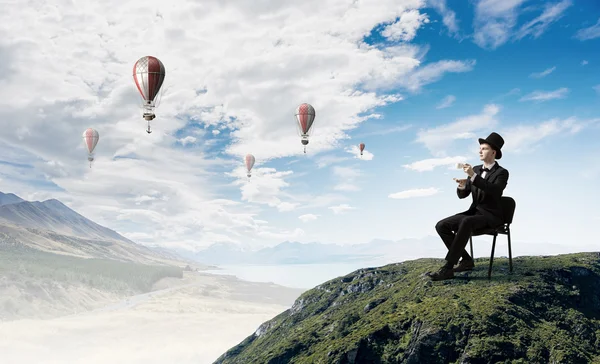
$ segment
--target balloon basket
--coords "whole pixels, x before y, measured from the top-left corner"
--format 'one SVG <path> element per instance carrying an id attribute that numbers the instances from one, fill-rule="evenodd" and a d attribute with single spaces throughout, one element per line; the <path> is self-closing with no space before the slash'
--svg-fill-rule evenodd
<path id="1" fill-rule="evenodd" d="M 154 119 L 155 118 L 155 114 L 153 113 L 144 113 L 143 116 L 144 119 L 148 121 L 150 121 Z"/>

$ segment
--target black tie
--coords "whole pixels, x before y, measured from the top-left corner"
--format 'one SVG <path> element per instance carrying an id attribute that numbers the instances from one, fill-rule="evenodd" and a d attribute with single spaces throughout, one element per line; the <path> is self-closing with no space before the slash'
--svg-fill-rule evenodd
<path id="1" fill-rule="evenodd" d="M 484 172 L 490 172 L 490 169 L 483 167 L 481 170 L 482 174 Z"/>

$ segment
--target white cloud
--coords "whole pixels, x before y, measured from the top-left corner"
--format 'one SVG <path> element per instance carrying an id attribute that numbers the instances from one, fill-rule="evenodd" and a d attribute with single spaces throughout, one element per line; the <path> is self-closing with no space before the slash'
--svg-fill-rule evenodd
<path id="1" fill-rule="evenodd" d="M 518 88 L 514 88 L 509 91 L 505 93 L 500 95 L 493 98 L 492 99 L 493 102 L 497 102 L 508 97 L 514 96 L 520 94 L 521 92 L 522 91 Z"/>
<path id="2" fill-rule="evenodd" d="M 569 88 L 562 88 L 552 91 L 540 91 L 538 90 L 524 96 L 519 101 L 536 101 L 543 102 L 558 99 L 562 99 L 566 98 L 569 92 Z"/>
<path id="3" fill-rule="evenodd" d="M 299 204 L 298 203 L 284 202 L 279 202 L 276 206 L 278 210 L 282 212 L 291 211 L 295 210 Z"/>
<path id="4" fill-rule="evenodd" d="M 446 0 L 429 0 L 428 5 L 435 9 L 442 17 L 442 21 L 448 30 L 451 35 L 457 35 L 459 31 L 458 21 L 456 17 L 456 13 L 448 8 Z"/>
<path id="5" fill-rule="evenodd" d="M 331 209 L 334 213 L 335 214 L 343 214 L 351 210 L 357 209 L 347 204 L 339 204 L 341 205 L 334 206 L 330 206 L 329 209 Z"/>
<path id="6" fill-rule="evenodd" d="M 544 11 L 537 17 L 523 25 L 521 27 L 515 34 L 515 39 L 521 39 L 529 35 L 535 39 L 540 37 L 549 27 L 553 23 L 554 23 L 564 16 L 564 12 L 573 5 L 573 0 L 563 0 L 556 3 L 546 3 L 544 7 Z"/>
<path id="7" fill-rule="evenodd" d="M 196 138 L 192 136 L 187 136 L 178 140 L 182 145 L 193 144 L 197 141 L 197 138 Z"/>
<path id="8" fill-rule="evenodd" d="M 541 14 L 535 18 L 521 26 L 518 30 L 513 30 L 517 25 L 522 6 L 527 0 L 478 0 L 475 11 L 474 28 L 473 40 L 479 46 L 486 49 L 495 49 L 502 45 L 510 40 L 519 40 L 527 36 L 538 38 L 555 22 L 563 16 L 563 14 L 572 4 L 572 0 L 563 0 L 556 3 L 546 4 Z"/>
<path id="9" fill-rule="evenodd" d="M 542 78 L 550 74 L 554 71 L 555 71 L 556 67 L 555 66 L 550 68 L 544 70 L 544 71 L 538 73 L 534 73 L 530 74 L 529 78 Z"/>
<path id="10" fill-rule="evenodd" d="M 550 137 L 574 135 L 586 129 L 600 125 L 600 118 L 582 119 L 571 117 L 564 119 L 556 118 L 537 123 L 529 122 L 525 124 L 499 128 L 498 133 L 503 136 L 506 144 L 502 147 L 504 154 L 513 153 L 529 152 L 538 146 L 540 142 Z M 471 116 L 460 119 L 456 122 L 423 131 L 419 134 L 417 139 L 430 149 L 434 155 L 438 152 L 445 151 L 447 147 L 453 140 L 464 139 L 472 139 L 476 143 L 477 138 L 485 135 L 498 123 L 494 118 L 498 110 L 491 108 L 489 104 L 487 116 L 492 119 Z M 438 157 L 421 160 L 403 165 L 404 168 L 420 172 L 433 170 L 437 167 L 446 166 L 450 169 L 454 169 L 456 163 L 470 162 L 466 156 L 449 156 L 438 153 Z M 472 132 L 482 127 L 486 129 L 486 134 L 478 136 Z"/>
<path id="11" fill-rule="evenodd" d="M 403 13 L 397 21 L 385 27 L 381 33 L 382 36 L 392 41 L 412 41 L 416 35 L 417 30 L 424 24 L 429 23 L 429 20 L 426 14 L 421 13 L 415 9 Z"/>
<path id="12" fill-rule="evenodd" d="M 238 167 L 232 175 L 236 175 L 239 179 L 233 183 L 241 186 L 242 201 L 267 205 L 276 208 L 281 212 L 294 210 L 299 204 L 283 201 L 279 196 L 283 194 L 283 189 L 290 184 L 283 179 L 293 173 L 293 171 L 280 172 L 273 168 L 253 168 L 252 173 L 252 177 L 248 178 L 246 175 L 246 167 Z"/>
<path id="13" fill-rule="evenodd" d="M 319 215 L 311 214 L 305 214 L 298 217 L 301 221 L 305 223 L 308 222 L 313 221 L 317 219 Z"/>
<path id="14" fill-rule="evenodd" d="M 472 139 L 476 140 L 477 136 L 474 132 L 483 131 L 489 132 L 489 129 L 495 127 L 497 124 L 496 116 L 499 112 L 499 107 L 494 104 L 488 104 L 483 108 L 482 113 L 461 118 L 452 123 L 441 125 L 433 128 L 421 130 L 417 134 L 417 142 L 423 143 L 436 157 L 446 157 L 446 148 L 456 140 Z"/>
<path id="15" fill-rule="evenodd" d="M 490 49 L 494 49 L 505 43 L 510 39 L 512 30 L 517 22 L 519 8 L 526 0 L 479 0 L 476 5 L 474 24 L 474 41 L 479 47 Z"/>
<path id="16" fill-rule="evenodd" d="M 431 171 L 437 167 L 442 166 L 449 166 L 454 169 L 457 163 L 465 163 L 467 160 L 467 158 L 463 156 L 457 156 L 453 157 L 434 158 L 422 160 L 408 164 L 404 165 L 405 168 L 421 172 L 426 171 Z"/>
<path id="17" fill-rule="evenodd" d="M 583 28 L 577 31 L 575 35 L 574 36 L 575 38 L 581 41 L 591 40 L 593 39 L 600 38 L 600 17 L 597 22 L 593 25 L 589 27 Z"/>
<path id="18" fill-rule="evenodd" d="M 457 98 L 453 95 L 449 95 L 445 97 L 441 101 L 436 107 L 436 109 L 443 109 L 452 106 L 456 99 Z"/>
<path id="19" fill-rule="evenodd" d="M 586 60 L 583 60 L 581 63 L 582 66 L 584 66 L 590 63 Z"/>
<path id="20" fill-rule="evenodd" d="M 577 133 L 592 125 L 597 125 L 600 119 L 578 120 L 574 117 L 564 119 L 560 119 L 556 118 L 533 125 L 520 125 L 509 128 L 501 132 L 506 142 L 503 148 L 503 153 L 514 153 L 529 152 L 538 145 L 540 141 L 549 137 L 558 135 L 563 136 Z"/>
<path id="21" fill-rule="evenodd" d="M 430 187 L 432 188 L 412 189 L 390 194 L 388 197 L 394 199 L 403 199 L 432 196 L 436 194 L 440 191 L 436 188 Z"/>
<path id="22" fill-rule="evenodd" d="M 518 88 L 514 88 L 512 89 L 506 94 L 504 95 L 508 96 L 511 96 L 519 94 L 522 91 Z"/>
<path id="23" fill-rule="evenodd" d="M 592 87 L 600 96 L 600 84 L 598 85 Z"/>
<path id="24" fill-rule="evenodd" d="M 359 145 L 354 144 L 349 147 L 345 149 L 346 152 L 353 155 L 355 159 L 363 160 L 364 161 L 368 161 L 373 160 L 374 156 L 367 148 L 368 147 L 365 143 L 365 149 L 363 150 L 363 154 L 361 157 Z"/>
<path id="25" fill-rule="evenodd" d="M 459 73 L 468 72 L 472 70 L 476 64 L 476 60 L 469 60 L 467 61 L 441 61 L 429 64 L 412 73 L 404 79 L 399 81 L 402 86 L 413 92 L 419 91 L 424 85 L 440 80 L 443 74 L 450 72 L 455 73 Z"/>
<path id="26" fill-rule="evenodd" d="M 343 195 L 287 194 L 292 173 L 259 166 L 277 158 L 303 155 L 293 116 L 296 105 L 310 101 L 318 112 L 307 152 L 311 155 L 336 148 L 349 131 L 367 120 L 380 117 L 374 109 L 404 100 L 400 92 L 417 92 L 451 72 L 469 72 L 476 61 L 455 59 L 426 63 L 427 46 L 408 44 L 425 21 L 422 0 L 388 0 L 342 4 L 337 1 L 265 2 L 232 1 L 172 2 L 169 7 L 156 0 L 139 4 L 132 0 L 121 0 L 118 13 L 99 2 L 89 2 L 74 8 L 70 2 L 60 1 L 27 8 L 16 2 L 3 4 L 0 20 L 6 30 L 0 38 L 1 69 L 0 78 L 0 145 L 5 159 L 18 160 L 27 167 L 11 167 L 3 177 L 3 188 L 21 195 L 59 198 L 95 221 L 152 244 L 209 244 L 214 242 L 298 235 L 301 230 L 283 230 L 259 222 L 260 215 L 267 207 L 283 211 L 342 203 Z M 145 123 L 131 74 L 134 61 L 145 55 L 156 55 L 166 66 L 164 90 L 150 134 L 145 133 Z M 88 167 L 80 133 L 91 125 L 101 133 L 93 168 Z M 383 32 L 401 44 L 369 46 L 362 41 L 374 29 L 395 22 Z M 258 160 L 250 182 L 245 178 L 242 157 L 250 151 Z"/>

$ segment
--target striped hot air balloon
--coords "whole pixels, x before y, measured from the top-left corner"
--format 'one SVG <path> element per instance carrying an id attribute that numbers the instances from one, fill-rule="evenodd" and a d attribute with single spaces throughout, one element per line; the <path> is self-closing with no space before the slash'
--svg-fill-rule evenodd
<path id="1" fill-rule="evenodd" d="M 299 133 L 301 137 L 301 144 L 304 145 L 304 153 L 306 153 L 306 146 L 309 142 L 309 138 L 312 132 L 313 128 L 314 121 L 316 116 L 315 110 L 313 106 L 307 103 L 301 103 L 297 108 L 295 114 L 296 119 Z"/>
<path id="2" fill-rule="evenodd" d="M 251 170 L 253 166 L 255 163 L 255 157 L 251 154 L 247 154 L 245 157 L 245 163 L 247 170 L 247 177 L 251 177 Z"/>
<path id="3" fill-rule="evenodd" d="M 88 151 L 88 160 L 90 163 L 90 168 L 93 161 L 94 161 L 94 157 L 93 153 L 97 144 L 99 140 L 99 133 L 95 130 L 91 128 L 87 128 L 83 133 L 83 135 L 84 143 Z"/>
<path id="4" fill-rule="evenodd" d="M 143 100 L 144 113 L 143 118 L 148 121 L 147 133 L 151 133 L 150 125 L 150 121 L 155 118 L 154 109 L 157 95 L 158 95 L 165 78 L 166 74 L 165 68 L 162 62 L 158 58 L 151 56 L 143 56 L 134 64 L 133 71 L 133 76 L 135 84 Z"/>

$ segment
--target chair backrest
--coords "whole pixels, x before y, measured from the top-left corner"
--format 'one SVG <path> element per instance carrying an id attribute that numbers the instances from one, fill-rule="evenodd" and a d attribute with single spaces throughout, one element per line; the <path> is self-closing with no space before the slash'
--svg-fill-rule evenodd
<path id="1" fill-rule="evenodd" d="M 510 197 L 506 196 L 502 196 L 501 199 L 502 210 L 504 219 L 504 223 L 508 224 L 512 223 L 516 206 L 516 203 L 514 199 Z"/>

